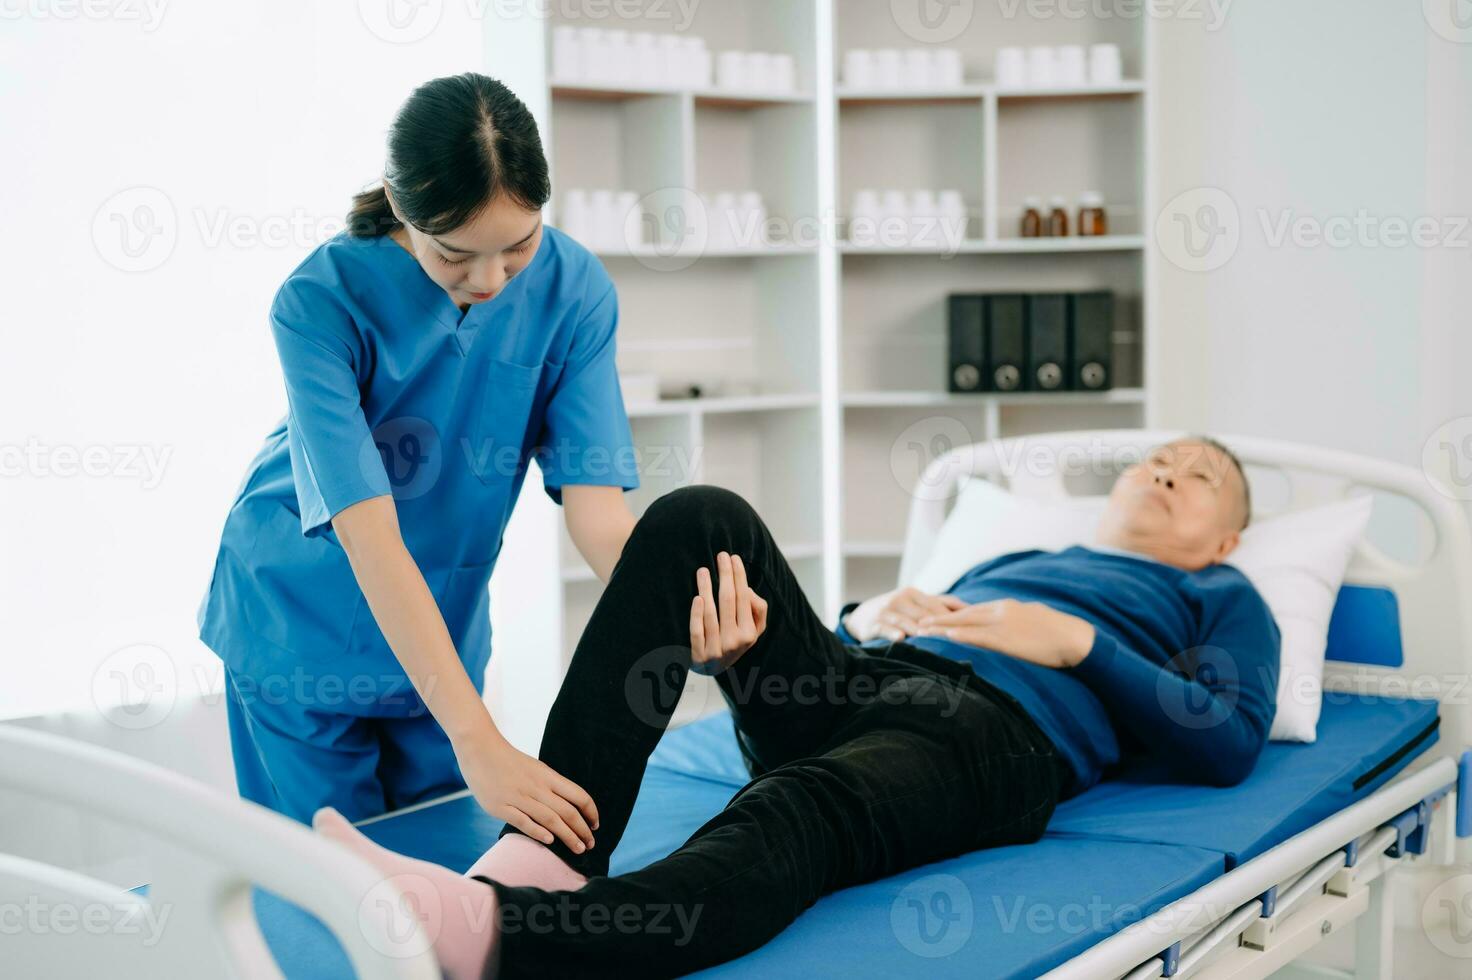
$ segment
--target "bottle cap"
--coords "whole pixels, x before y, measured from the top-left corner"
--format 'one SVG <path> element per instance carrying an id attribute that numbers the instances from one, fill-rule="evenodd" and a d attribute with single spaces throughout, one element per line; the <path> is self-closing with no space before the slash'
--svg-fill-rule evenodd
<path id="1" fill-rule="evenodd" d="M 1080 194 L 1079 203 L 1082 207 L 1091 208 L 1102 208 L 1104 202 L 1103 195 L 1097 191 L 1087 191 Z"/>
<path id="2" fill-rule="evenodd" d="M 1062 208 L 1066 206 L 1066 199 L 1061 195 L 1053 195 L 1049 202 L 1052 207 L 1057 208 Z"/>
<path id="3" fill-rule="evenodd" d="M 1040 210 L 1042 205 L 1041 199 L 1036 196 L 1026 196 L 1023 200 L 1024 209 Z"/>

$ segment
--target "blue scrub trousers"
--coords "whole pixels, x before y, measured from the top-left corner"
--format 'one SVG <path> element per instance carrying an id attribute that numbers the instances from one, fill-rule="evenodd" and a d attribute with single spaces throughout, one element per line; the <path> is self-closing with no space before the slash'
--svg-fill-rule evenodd
<path id="1" fill-rule="evenodd" d="M 367 717 L 309 709 L 295 704 L 243 698 L 228 667 L 225 676 L 228 726 L 240 796 L 306 824 L 319 807 L 331 805 L 353 822 L 467 788 L 448 738 L 428 710 L 411 717 Z"/>

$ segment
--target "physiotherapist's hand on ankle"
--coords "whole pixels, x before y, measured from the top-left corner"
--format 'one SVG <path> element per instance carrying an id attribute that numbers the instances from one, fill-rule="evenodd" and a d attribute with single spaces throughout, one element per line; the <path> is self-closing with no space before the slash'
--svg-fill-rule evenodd
<path id="1" fill-rule="evenodd" d="M 577 854 L 594 845 L 593 829 L 598 826 L 598 814 L 592 799 L 580 786 L 565 778 L 541 761 L 522 752 L 497 734 L 476 740 L 469 752 L 456 745 L 456 755 L 467 784 L 477 801 L 489 813 L 543 844 L 552 844 L 555 837 Z"/>
<path id="2" fill-rule="evenodd" d="M 697 593 L 692 602 L 690 617 L 690 635 L 693 671 L 703 674 L 718 674 L 733 665 L 757 640 L 766 629 L 768 605 L 748 584 L 744 564 L 739 556 L 720 552 L 716 562 L 720 579 L 718 595 L 713 592 L 710 569 L 703 567 L 696 571 Z"/>
<path id="3" fill-rule="evenodd" d="M 1087 656 L 1094 642 L 1095 630 L 1092 624 L 1082 618 L 1065 613 L 1039 602 L 1026 602 L 1005 598 L 976 604 L 941 615 L 927 615 L 920 620 L 920 635 L 946 638 L 958 642 L 984 648 L 1052 668 L 1067 668 L 1075 666 Z"/>

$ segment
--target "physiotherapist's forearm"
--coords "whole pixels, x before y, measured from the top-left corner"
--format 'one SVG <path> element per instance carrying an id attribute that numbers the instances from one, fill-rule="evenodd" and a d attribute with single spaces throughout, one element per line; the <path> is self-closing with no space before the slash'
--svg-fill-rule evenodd
<path id="1" fill-rule="evenodd" d="M 607 583 L 637 520 L 628 507 L 622 487 L 569 485 L 562 489 L 564 514 L 570 537 L 580 553 L 601 581 Z"/>
<path id="2" fill-rule="evenodd" d="M 391 497 L 380 497 L 346 508 L 333 522 L 368 606 L 388 644 L 431 713 L 457 748 L 469 740 L 501 736 L 477 690 L 466 672 L 436 602 L 416 562 L 403 543 Z"/>

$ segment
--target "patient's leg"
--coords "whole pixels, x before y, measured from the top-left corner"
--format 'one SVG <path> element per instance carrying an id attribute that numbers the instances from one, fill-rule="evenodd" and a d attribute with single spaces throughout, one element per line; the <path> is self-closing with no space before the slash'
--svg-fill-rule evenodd
<path id="1" fill-rule="evenodd" d="M 816 616 L 764 523 L 740 496 L 717 487 L 699 486 L 677 490 L 655 501 L 634 529 L 577 646 L 566 677 L 551 710 L 539 758 L 590 793 L 600 814 L 594 849 L 575 855 L 559 841 L 547 849 L 576 871 L 589 877 L 607 873 L 609 857 L 623 835 L 648 759 L 661 736 L 683 688 L 690 664 L 689 615 L 697 567 L 709 567 L 718 590 L 717 554 L 724 550 L 742 556 L 750 587 L 769 602 L 768 627 L 756 644 L 717 681 L 736 715 L 747 751 L 756 753 L 765 769 L 817 748 L 825 742 L 849 706 L 821 693 L 838 685 L 853 668 L 853 654 Z M 811 697 L 771 696 L 767 677 L 775 677 L 789 693 L 798 677 L 808 678 Z"/>
<path id="2" fill-rule="evenodd" d="M 639 871 L 615 877 L 594 877 L 577 892 L 554 892 L 487 881 L 499 896 L 501 977 L 679 976 L 742 955 L 771 940 L 823 894 L 979 848 L 1032 842 L 1042 835 L 1066 771 L 1045 735 L 1017 709 L 983 691 L 961 691 L 944 678 L 920 675 L 899 679 L 892 695 L 848 715 L 822 754 L 791 761 L 757 777 L 673 854 Z M 899 899 L 900 882 L 885 897 Z"/>

